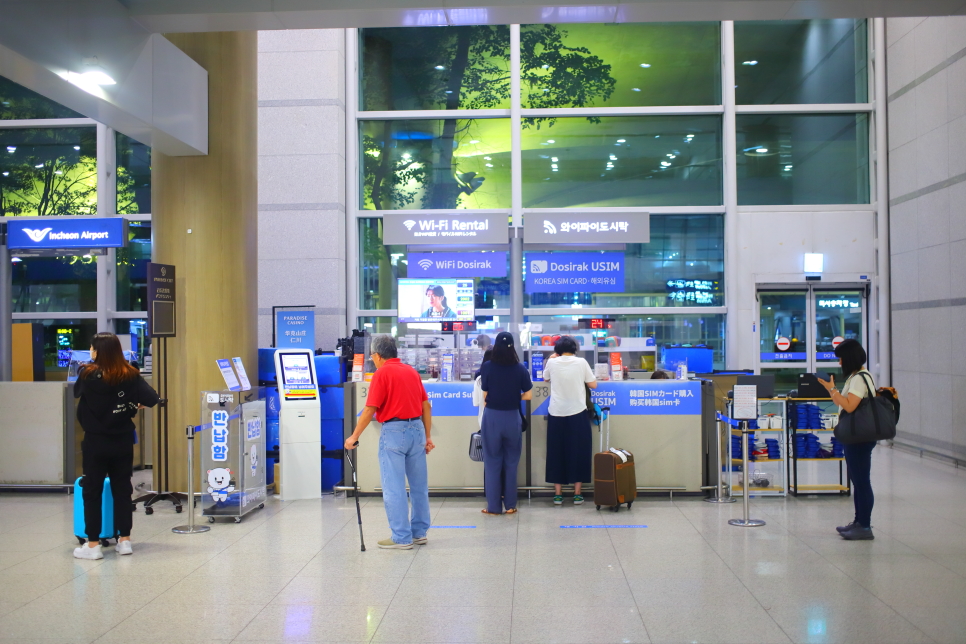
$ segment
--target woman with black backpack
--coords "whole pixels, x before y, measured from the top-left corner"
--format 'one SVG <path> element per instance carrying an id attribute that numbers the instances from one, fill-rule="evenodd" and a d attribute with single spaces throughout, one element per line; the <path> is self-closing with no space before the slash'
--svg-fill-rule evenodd
<path id="1" fill-rule="evenodd" d="M 872 440 L 843 445 L 845 458 L 853 488 L 853 499 L 855 510 L 854 520 L 847 525 L 836 528 L 840 535 L 847 540 L 873 540 L 874 536 L 871 527 L 871 514 L 874 503 L 874 496 L 871 484 L 871 454 L 877 443 Z M 842 368 L 842 374 L 848 376 L 840 394 L 835 388 L 834 376 L 830 376 L 830 381 L 818 380 L 828 390 L 832 401 L 839 406 L 841 412 L 853 413 L 865 397 L 875 398 L 876 390 L 870 373 L 865 367 L 867 354 L 859 342 L 853 339 L 846 339 L 833 350 Z"/>
<path id="2" fill-rule="evenodd" d="M 74 558 L 97 560 L 103 558 L 100 542 L 102 519 L 101 497 L 105 478 L 109 476 L 114 508 L 114 526 L 119 535 L 115 551 L 121 555 L 129 555 L 133 552 L 130 540 L 133 518 L 132 503 L 133 448 L 135 441 L 135 426 L 132 420 L 140 407 L 154 407 L 160 400 L 156 391 L 144 381 L 138 370 L 125 360 L 120 342 L 116 335 L 104 332 L 96 334 L 91 341 L 91 362 L 82 366 L 74 386 L 74 397 L 79 399 L 77 417 L 85 431 L 82 443 L 84 515 L 88 542 L 74 550 Z"/>

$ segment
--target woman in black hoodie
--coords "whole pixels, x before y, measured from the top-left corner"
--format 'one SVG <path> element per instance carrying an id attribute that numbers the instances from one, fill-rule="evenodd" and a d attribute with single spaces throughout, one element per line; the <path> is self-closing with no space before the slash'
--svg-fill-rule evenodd
<path id="1" fill-rule="evenodd" d="M 102 522 L 101 497 L 105 476 L 110 478 L 114 509 L 114 526 L 120 536 L 115 551 L 122 555 L 133 554 L 130 538 L 133 516 L 131 501 L 135 427 L 132 420 L 140 407 L 153 407 L 160 401 L 157 392 L 140 377 L 139 371 L 125 360 L 121 345 L 116 335 L 104 332 L 96 334 L 91 341 L 91 362 L 82 366 L 74 386 L 74 398 L 80 398 L 77 410 L 77 417 L 85 431 L 82 443 L 83 469 L 85 478 L 83 486 L 84 511 L 88 543 L 74 549 L 74 557 L 84 559 L 103 559 L 100 536 Z"/>

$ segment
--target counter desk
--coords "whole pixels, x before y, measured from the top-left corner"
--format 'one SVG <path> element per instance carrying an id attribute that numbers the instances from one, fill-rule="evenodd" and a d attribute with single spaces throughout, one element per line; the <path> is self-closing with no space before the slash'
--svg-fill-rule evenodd
<path id="1" fill-rule="evenodd" d="M 638 488 L 696 493 L 711 477 L 714 467 L 708 456 L 714 440 L 714 405 L 712 384 L 707 381 L 656 381 L 630 380 L 601 382 L 592 396 L 599 405 L 611 407 L 611 446 L 627 449 L 635 454 Z M 436 447 L 427 460 L 430 491 L 439 493 L 481 490 L 483 485 L 483 465 L 468 458 L 469 437 L 477 428 L 477 408 L 472 405 L 473 382 L 427 383 L 425 387 L 433 406 L 432 437 Z M 529 406 L 530 429 L 524 437 L 524 449 L 518 473 L 520 487 L 553 488 L 545 479 L 547 426 L 550 386 L 545 382 L 535 382 L 533 399 Z M 363 493 L 381 492 L 378 458 L 378 442 L 381 425 L 373 422 L 363 435 L 357 452 L 358 486 Z M 352 418 L 356 418 L 363 408 L 368 391 L 368 383 L 354 383 Z M 593 452 L 600 450 L 600 434 L 594 426 Z"/>

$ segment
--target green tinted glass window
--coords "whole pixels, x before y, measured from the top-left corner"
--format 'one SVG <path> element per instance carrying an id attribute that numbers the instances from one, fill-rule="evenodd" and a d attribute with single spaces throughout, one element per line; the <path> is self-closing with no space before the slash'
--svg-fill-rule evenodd
<path id="1" fill-rule="evenodd" d="M 510 95 L 509 54 L 509 26 L 478 26 L 365 29 L 361 31 L 362 60 L 361 107 L 366 111 L 508 108 Z"/>
<path id="2" fill-rule="evenodd" d="M 867 24 L 865 20 L 837 19 L 833 20 L 767 21 L 736 22 L 734 28 L 735 52 L 736 100 L 737 104 L 786 104 L 859 103 L 868 101 L 868 55 Z"/>
<path id="3" fill-rule="evenodd" d="M 151 221 L 128 221 L 128 247 L 116 249 L 116 311 L 145 311 L 147 298 L 147 265 L 151 260 L 152 244 Z"/>
<path id="4" fill-rule="evenodd" d="M 445 120 L 360 121 L 363 168 L 361 207 L 365 209 L 387 210 L 406 209 L 482 209 L 509 208 L 511 204 L 510 179 L 510 140 L 509 119 L 449 119 Z"/>
<path id="5" fill-rule="evenodd" d="M 534 119 L 522 132 L 523 181 L 523 202 L 525 207 L 546 208 L 604 206 L 628 206 L 718 205 L 722 203 L 721 122 L 718 115 L 704 116 L 668 116 Z"/>
<path id="6" fill-rule="evenodd" d="M 96 128 L 0 129 L 0 214 L 7 216 L 22 216 L 91 215 L 96 213 Z"/>
<path id="7" fill-rule="evenodd" d="M 524 108 L 606 107 L 720 104 L 720 27 L 718 23 L 680 23 L 528 25 L 521 26 L 521 51 L 522 99 Z"/>
<path id="8" fill-rule="evenodd" d="M 624 291 L 619 293 L 581 293 L 577 292 L 525 294 L 525 306 L 533 308 L 548 307 L 625 307 L 724 306 L 724 232 L 722 215 L 652 215 L 650 219 L 650 242 L 646 244 L 627 244 L 623 253 L 625 262 Z"/>
<path id="9" fill-rule="evenodd" d="M 360 263 L 360 305 L 363 310 L 382 309 L 395 309 L 397 305 L 396 278 L 408 277 L 408 254 L 406 245 L 384 245 L 382 241 L 382 219 L 374 218 L 359 219 Z M 482 310 L 509 307 L 509 277 L 475 277 L 476 291 L 475 307 L 478 312 Z"/>
<path id="10" fill-rule="evenodd" d="M 63 118 L 84 118 L 84 116 L 5 78 L 0 77 L 0 120 L 58 119 Z"/>
<path id="11" fill-rule="evenodd" d="M 88 351 L 91 339 L 97 331 L 97 319 L 79 319 L 67 320 L 35 319 L 33 320 L 18 320 L 14 323 L 39 324 L 43 326 L 43 358 L 47 380 L 66 380 L 66 375 L 72 350 Z M 60 374 L 56 376 L 50 376 L 54 373 Z"/>
<path id="12" fill-rule="evenodd" d="M 769 115 L 737 115 L 737 172 L 738 204 L 744 205 L 868 204 L 870 199 L 869 168 L 868 116 L 864 114 Z"/>
<path id="13" fill-rule="evenodd" d="M 117 214 L 146 214 L 151 212 L 151 151 L 150 147 L 120 133 L 116 133 L 117 187 Z"/>

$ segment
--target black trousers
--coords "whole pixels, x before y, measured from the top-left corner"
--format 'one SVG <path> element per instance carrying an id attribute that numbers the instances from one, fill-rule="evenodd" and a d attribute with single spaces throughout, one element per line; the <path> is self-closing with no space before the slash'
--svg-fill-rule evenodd
<path id="1" fill-rule="evenodd" d="M 871 467 L 871 454 L 877 443 L 874 441 L 844 445 L 844 454 L 848 468 L 848 473 L 853 485 L 853 498 L 855 510 L 855 522 L 864 527 L 871 527 L 871 515 L 874 504 L 874 495 L 870 479 Z"/>
<path id="2" fill-rule="evenodd" d="M 101 499 L 105 477 L 109 477 L 113 500 L 115 530 L 123 537 L 129 537 L 132 529 L 133 513 L 131 500 L 133 491 L 131 480 L 133 472 L 133 441 L 127 436 L 121 439 L 88 434 L 82 442 L 83 471 L 85 476 L 83 488 L 84 514 L 88 540 L 99 541 L 102 523 L 102 503 Z"/>

